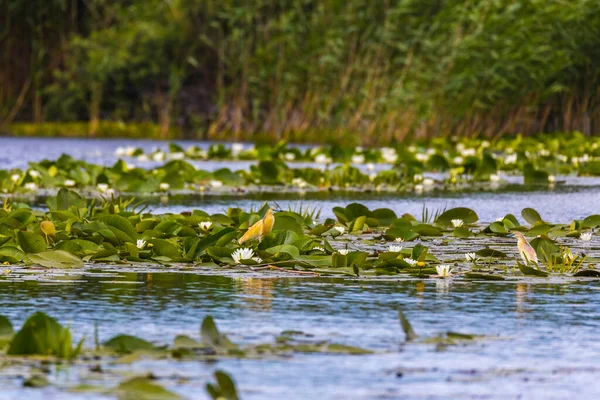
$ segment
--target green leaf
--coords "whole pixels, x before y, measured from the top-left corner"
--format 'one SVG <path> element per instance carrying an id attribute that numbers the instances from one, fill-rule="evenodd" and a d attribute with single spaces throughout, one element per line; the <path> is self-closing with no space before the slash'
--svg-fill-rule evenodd
<path id="1" fill-rule="evenodd" d="M 42 252 L 46 250 L 46 241 L 41 235 L 36 233 L 23 231 L 19 231 L 17 235 L 18 241 L 20 246 L 25 253 L 38 253 Z"/>
<path id="2" fill-rule="evenodd" d="M 122 383 L 114 390 L 119 400 L 179 400 L 181 397 L 169 391 L 145 377 L 136 377 Z"/>
<path id="3" fill-rule="evenodd" d="M 524 208 L 521 213 L 522 217 L 531 225 L 533 226 L 534 225 L 538 222 L 542 222 L 542 218 L 541 217 L 537 211 L 531 208 Z"/>
<path id="4" fill-rule="evenodd" d="M 533 268 L 529 266 L 519 263 L 517 263 L 520 270 L 524 275 L 532 276 L 547 277 L 549 274 L 536 268 Z"/>
<path id="5" fill-rule="evenodd" d="M 27 257 L 33 262 L 47 268 L 54 268 L 58 269 L 65 268 L 82 268 L 84 265 L 83 261 L 78 257 L 66 251 L 60 250 L 54 250 L 52 251 L 48 251 L 35 254 L 28 254 Z"/>
<path id="6" fill-rule="evenodd" d="M 140 338 L 134 336 L 126 335 L 117 335 L 104 343 L 103 346 L 113 350 L 120 353 L 130 353 L 136 351 L 143 351 L 152 350 L 156 347 L 151 343 Z"/>
<path id="7" fill-rule="evenodd" d="M 7 355 L 46 355 L 69 359 L 77 356 L 81 350 L 82 341 L 73 349 L 71 335 L 68 328 L 64 328 L 53 318 L 41 312 L 36 312 L 27 319 L 21 329 L 13 338 L 7 351 Z"/>
<path id="8" fill-rule="evenodd" d="M 505 280 L 504 276 L 482 273 L 470 272 L 466 272 L 468 273 L 465 273 L 465 279 L 481 280 L 498 281 Z"/>
<path id="9" fill-rule="evenodd" d="M 405 334 L 406 341 L 411 341 L 417 338 L 418 337 L 416 333 L 414 331 L 410 323 L 402 311 L 403 310 L 399 310 L 398 313 L 401 326 Z"/>
<path id="10" fill-rule="evenodd" d="M 296 258 L 300 256 L 300 252 L 298 248 L 292 245 L 279 245 L 264 250 L 272 254 L 281 253 L 286 253 L 293 257 L 291 258 Z"/>
<path id="11" fill-rule="evenodd" d="M 477 214 L 472 210 L 468 208 L 460 207 L 448 210 L 444 212 L 437 218 L 435 222 L 439 224 L 448 226 L 452 225 L 452 219 L 460 219 L 466 224 L 472 224 L 477 222 L 479 218 Z"/>
<path id="12" fill-rule="evenodd" d="M 117 235 L 118 239 L 124 242 L 129 242 L 136 243 L 137 237 L 137 233 L 134 227 L 129 220 L 119 215 L 108 215 L 103 218 L 102 222 L 111 228 L 112 231 Z"/>
<path id="13" fill-rule="evenodd" d="M 155 254 L 159 256 L 168 257 L 173 259 L 181 257 L 181 253 L 178 247 L 170 241 L 162 239 L 153 239 L 148 241 L 154 246 L 152 248 Z"/>
<path id="14" fill-rule="evenodd" d="M 24 260 L 25 257 L 25 253 L 16 247 L 12 246 L 4 246 L 0 248 L 0 262 L 4 262 L 6 261 L 12 264 L 18 263 Z"/>

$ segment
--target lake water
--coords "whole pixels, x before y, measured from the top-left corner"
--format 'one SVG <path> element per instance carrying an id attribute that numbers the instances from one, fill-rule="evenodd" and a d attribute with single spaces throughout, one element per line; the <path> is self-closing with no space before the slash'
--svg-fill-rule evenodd
<path id="1" fill-rule="evenodd" d="M 570 283 L 469 283 L 457 281 L 426 280 L 369 282 L 320 279 L 255 279 L 155 273 L 149 274 L 122 274 L 117 278 L 77 277 L 84 281 L 74 284 L 0 283 L 0 310 L 18 324 L 33 311 L 42 310 L 71 325 L 75 338 L 85 336 L 90 347 L 94 323 L 99 322 L 101 341 L 119 333 L 134 334 L 160 344 L 169 344 L 178 333 L 197 337 L 200 323 L 204 316 L 211 314 L 222 331 L 237 343 L 272 343 L 274 336 L 285 330 L 299 330 L 333 342 L 364 347 L 377 352 L 372 355 L 295 355 L 288 359 L 250 360 L 225 360 L 214 363 L 163 361 L 141 361 L 125 366 L 104 365 L 107 370 L 132 370 L 140 374 L 151 372 L 158 376 L 161 384 L 189 398 L 207 398 L 200 389 L 215 369 L 226 370 L 236 379 L 243 399 L 369 398 L 438 399 L 570 399 L 576 393 L 579 398 L 591 399 L 600 397 L 600 385 L 595 378 L 599 375 L 600 285 L 596 282 Z M 397 314 L 399 306 L 403 309 L 418 335 L 425 338 L 449 331 L 484 335 L 488 338 L 461 345 L 444 347 L 416 342 L 405 345 Z M 17 379 L 6 378 L 0 373 L 1 398 L 42 398 L 50 394 L 62 399 L 82 399 L 87 397 L 53 389 L 23 391 Z M 75 377 L 56 372 L 50 376 L 58 385 L 73 386 Z M 94 383 L 99 379 L 80 372 L 78 378 Z M 137 285 L 106 283 L 110 280 L 137 281 Z M 109 376 L 101 381 L 108 386 L 116 384 Z M 182 376 L 190 379 L 185 384 L 178 381 Z"/>
<path id="2" fill-rule="evenodd" d="M 248 360 L 229 359 L 216 362 L 139 361 L 129 365 L 104 365 L 105 369 L 157 374 L 160 384 L 190 399 L 205 399 L 204 386 L 217 368 L 232 374 L 244 399 L 543 399 L 600 398 L 600 363 L 600 285 L 599 281 L 569 283 L 544 280 L 521 283 L 466 282 L 459 279 L 445 280 L 362 281 L 321 279 L 222 277 L 167 273 L 120 274 L 116 277 L 98 277 L 82 272 L 78 282 L 13 282 L 0 279 L 0 313 L 9 317 L 17 327 L 34 311 L 44 311 L 72 327 L 75 339 L 85 335 L 88 346 L 93 346 L 93 325 L 98 322 L 101 341 L 119 333 L 129 333 L 160 344 L 169 344 L 178 333 L 197 337 L 202 317 L 213 314 L 220 329 L 236 343 L 268 343 L 283 330 L 299 330 L 333 342 L 363 347 L 377 352 L 372 355 L 349 355 L 297 354 L 288 359 Z M 265 201 L 276 201 L 282 208 L 306 205 L 322 208 L 322 216 L 332 216 L 331 209 L 357 200 L 371 208 L 388 207 L 400 214 L 408 212 L 420 217 L 423 205 L 435 209 L 465 206 L 474 209 L 483 221 L 492 221 L 511 212 L 519 217 L 522 207 L 535 207 L 549 222 L 565 222 L 600 212 L 600 180 L 572 178 L 554 188 L 525 188 L 517 181 L 501 191 L 437 192 L 409 195 L 345 193 L 310 193 L 299 195 L 256 194 L 249 196 L 216 197 L 193 195 L 148 198 L 153 212 L 179 212 L 196 208 L 212 212 L 223 212 L 229 207 L 258 207 Z M 57 157 L 64 152 L 94 163 L 113 164 L 115 147 L 133 145 L 150 151 L 155 147 L 167 148 L 163 142 L 141 141 L 0 138 L 2 168 L 25 167 L 28 161 Z M 113 387 L 118 381 L 112 376 L 99 378 L 77 367 L 55 369 L 50 376 L 55 386 L 45 389 L 22 389 L 22 376 L 8 368 L 0 369 L 0 399 L 82 399 L 107 397 L 69 393 L 66 389 L 81 381 Z M 449 330 L 488 336 L 464 345 L 441 347 L 420 342 L 404 344 L 396 312 L 400 306 L 423 339 Z M 202 168 L 247 168 L 249 163 L 205 163 Z"/>

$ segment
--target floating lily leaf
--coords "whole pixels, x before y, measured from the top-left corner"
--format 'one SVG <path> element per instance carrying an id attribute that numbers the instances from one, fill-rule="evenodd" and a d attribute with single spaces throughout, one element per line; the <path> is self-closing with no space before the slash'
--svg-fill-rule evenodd
<path id="1" fill-rule="evenodd" d="M 488 227 L 491 232 L 498 234 L 507 234 L 508 232 L 503 224 L 502 224 L 498 222 L 493 222 L 493 223 L 488 226 L 490 227 Z"/>
<path id="2" fill-rule="evenodd" d="M 121 353 L 130 353 L 136 351 L 141 351 L 152 350 L 156 347 L 151 343 L 137 337 L 128 335 L 117 335 L 104 343 L 103 346 L 118 352 Z"/>
<path id="3" fill-rule="evenodd" d="M 281 253 L 286 253 L 293 257 L 294 258 L 296 258 L 300 256 L 300 252 L 298 248 L 294 246 L 290 245 L 279 245 L 266 249 L 266 251 L 272 254 Z"/>
<path id="4" fill-rule="evenodd" d="M 35 388 L 41 388 L 49 386 L 50 384 L 49 380 L 44 376 L 42 375 L 34 375 L 24 381 L 23 384 L 24 387 Z"/>
<path id="5" fill-rule="evenodd" d="M 468 272 L 464 275 L 466 279 L 481 280 L 498 281 L 505 280 L 504 276 L 482 273 L 472 272 Z"/>
<path id="6" fill-rule="evenodd" d="M 0 262 L 8 262 L 12 264 L 18 263 L 24 260 L 25 256 L 25 253 L 16 247 L 10 246 L 4 246 L 0 248 Z"/>
<path id="7" fill-rule="evenodd" d="M 413 226 L 413 230 L 417 233 L 422 236 L 443 236 L 443 232 L 439 229 L 433 226 L 426 224 L 420 224 Z"/>
<path id="8" fill-rule="evenodd" d="M 398 313 L 401 326 L 405 334 L 406 341 L 411 341 L 417 338 L 418 337 L 416 333 L 414 331 L 410 323 L 402 311 L 403 310 L 399 310 Z"/>
<path id="9" fill-rule="evenodd" d="M 159 256 L 172 258 L 179 258 L 181 255 L 179 248 L 171 242 L 167 240 L 161 239 L 153 239 L 148 242 L 153 245 L 152 250 Z"/>
<path id="10" fill-rule="evenodd" d="M 454 230 L 453 234 L 455 237 L 462 238 L 466 238 L 476 235 L 467 228 L 463 227 L 458 227 Z"/>
<path id="11" fill-rule="evenodd" d="M 545 272 L 535 268 L 519 263 L 517 263 L 520 271 L 525 275 L 532 276 L 547 277 L 548 273 Z"/>
<path id="12" fill-rule="evenodd" d="M 118 239 L 124 242 L 128 242 L 127 241 L 135 243 L 137 238 L 137 233 L 134 227 L 129 220 L 121 216 L 117 215 L 109 215 L 104 217 L 102 221 L 105 224 L 111 229 Z"/>
<path id="13" fill-rule="evenodd" d="M 523 217 L 529 224 L 533 226 L 537 223 L 539 222 L 543 222 L 541 217 L 537 211 L 531 208 L 524 208 L 521 213 Z"/>
<path id="14" fill-rule="evenodd" d="M 200 331 L 203 344 L 216 348 L 233 349 L 237 348 L 237 346 L 219 332 L 213 319 L 211 316 L 206 316 L 202 322 Z"/>
<path id="15" fill-rule="evenodd" d="M 472 210 L 468 208 L 461 207 L 448 210 L 439 215 L 435 222 L 441 225 L 445 225 L 449 226 L 452 225 L 452 219 L 458 219 L 462 220 L 464 224 L 471 224 L 476 223 L 479 219 L 477 214 Z"/>
<path id="16" fill-rule="evenodd" d="M 120 384 L 114 391 L 119 400 L 179 400 L 181 397 L 165 389 L 161 386 L 151 381 L 145 377 L 136 377 L 138 378 L 133 378 Z"/>
<path id="17" fill-rule="evenodd" d="M 44 238 L 40 235 L 36 233 L 23 231 L 19 231 L 17 235 L 20 247 L 22 248 L 25 253 L 38 253 L 42 252 L 46 250 L 46 242 Z"/>
<path id="18" fill-rule="evenodd" d="M 28 254 L 27 257 L 33 262 L 47 268 L 54 268 L 58 269 L 63 268 L 82 268 L 84 265 L 82 259 L 69 252 L 61 250 L 55 250 L 53 251 L 48 251 L 35 254 Z"/>
<path id="19" fill-rule="evenodd" d="M 397 221 L 397 216 L 395 212 L 390 209 L 386 208 L 381 208 L 373 210 L 370 214 L 370 218 L 371 217 L 378 220 L 380 225 L 384 226 L 388 226 L 392 224 L 396 219 Z"/>
<path id="20" fill-rule="evenodd" d="M 577 272 L 572 276 L 576 277 L 600 277 L 600 272 L 599 270 L 591 269 L 584 269 L 586 270 L 581 270 Z"/>
<path id="21" fill-rule="evenodd" d="M 222 371 L 216 371 L 215 374 L 216 384 L 207 383 L 206 389 L 209 394 L 213 400 L 238 400 L 238 396 L 236 388 L 234 383 L 230 376 L 226 373 Z"/>
<path id="22" fill-rule="evenodd" d="M 80 352 L 83 341 L 82 339 L 76 347 L 72 347 L 72 339 L 69 329 L 65 328 L 54 319 L 41 312 L 36 312 L 27 319 L 21 329 L 13 338 L 7 351 L 7 355 L 46 355 L 69 359 L 77 356 Z"/>
<path id="23" fill-rule="evenodd" d="M 483 257 L 502 258 L 506 258 L 507 254 L 501 251 L 488 248 L 484 248 L 475 252 L 477 256 Z"/>
<path id="24" fill-rule="evenodd" d="M 177 335 L 174 340 L 174 344 L 173 347 L 177 349 L 193 349 L 200 348 L 202 347 L 201 343 L 200 343 L 186 335 Z"/>
<path id="25" fill-rule="evenodd" d="M 582 223 L 584 227 L 594 228 L 600 226 L 600 215 L 595 214 L 597 215 L 592 215 L 585 218 Z"/>

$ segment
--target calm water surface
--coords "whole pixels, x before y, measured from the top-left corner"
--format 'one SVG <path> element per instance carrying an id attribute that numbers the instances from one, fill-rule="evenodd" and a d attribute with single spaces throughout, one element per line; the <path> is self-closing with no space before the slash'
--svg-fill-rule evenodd
<path id="1" fill-rule="evenodd" d="M 600 393 L 598 357 L 600 353 L 600 284 L 596 282 L 564 284 L 469 283 L 454 281 L 359 282 L 321 279 L 245 279 L 156 273 L 149 274 L 123 274 L 117 280 L 138 281 L 138 285 L 102 283 L 108 279 L 81 276 L 83 283 L 54 285 L 35 283 L 0 283 L 0 310 L 18 325 L 34 310 L 43 310 L 71 325 L 75 337 L 85 336 L 91 346 L 94 322 L 99 322 L 101 341 L 117 333 L 134 334 L 161 344 L 171 343 L 175 335 L 182 333 L 197 337 L 200 321 L 208 314 L 213 315 L 219 327 L 238 343 L 268 343 L 282 330 L 299 330 L 333 342 L 364 347 L 376 351 L 375 355 L 295 355 L 289 359 L 255 360 L 225 360 L 214 363 L 159 361 L 144 361 L 113 368 L 141 373 L 152 372 L 159 376 L 163 385 L 189 398 L 206 398 L 201 389 L 215 369 L 224 369 L 235 377 L 243 399 L 363 398 L 442 399 L 505 399 L 514 398 L 539 399 L 598 398 Z M 470 344 L 440 348 L 433 344 L 402 344 L 403 336 L 397 318 L 397 308 L 402 307 L 418 334 L 428 338 L 447 331 L 481 334 L 490 337 Z M 62 398 L 77 399 L 85 397 L 57 390 L 25 391 L 20 388 L 18 379 L 0 378 L 3 391 L 0 398 L 15 398 L 27 392 L 27 398 L 42 398 L 53 393 Z M 50 377 L 60 386 L 72 386 L 75 376 L 57 372 Z M 173 377 L 183 377 L 191 379 L 183 385 Z M 108 386 L 116 384 L 109 379 L 103 382 Z"/>

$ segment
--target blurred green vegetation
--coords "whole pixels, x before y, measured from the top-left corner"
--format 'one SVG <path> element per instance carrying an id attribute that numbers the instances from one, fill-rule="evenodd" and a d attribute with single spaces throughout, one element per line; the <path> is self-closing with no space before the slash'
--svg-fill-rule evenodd
<path id="1" fill-rule="evenodd" d="M 453 135 L 480 136 L 577 130 L 589 135 L 600 131 L 600 3 L 596 0 L 249 0 L 43 0 L 0 0 L 0 63 L 0 126 L 19 134 L 35 131 L 68 134 L 60 123 L 86 121 L 85 133 L 95 136 L 113 135 L 101 121 L 149 123 L 145 137 L 248 140 L 341 141 L 365 144 L 384 144 L 405 139 Z M 38 128 L 10 124 L 14 122 L 56 123 Z"/>

